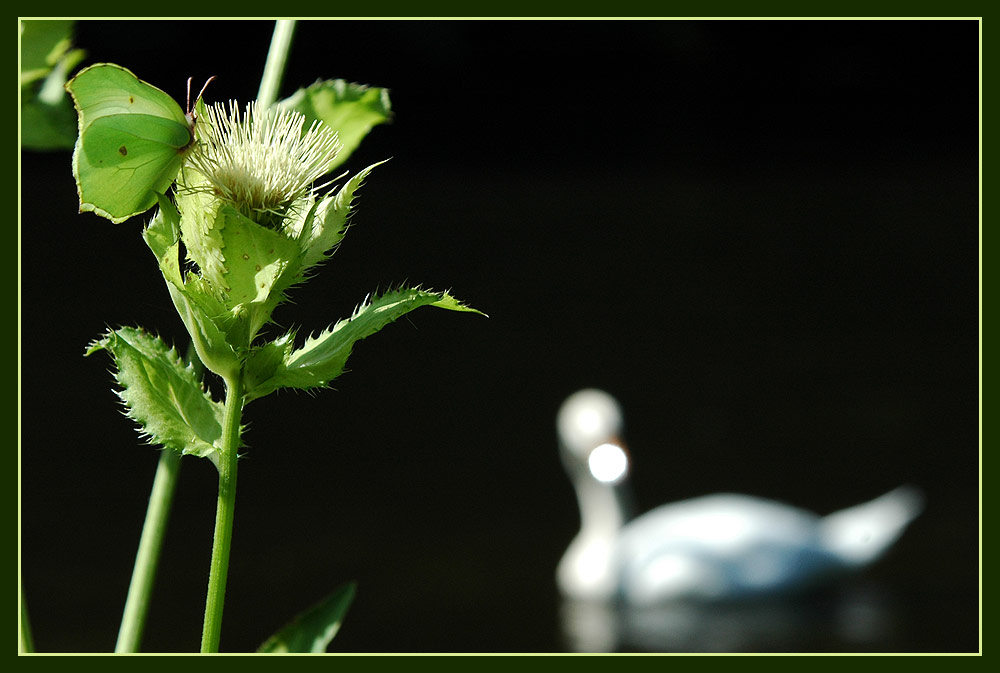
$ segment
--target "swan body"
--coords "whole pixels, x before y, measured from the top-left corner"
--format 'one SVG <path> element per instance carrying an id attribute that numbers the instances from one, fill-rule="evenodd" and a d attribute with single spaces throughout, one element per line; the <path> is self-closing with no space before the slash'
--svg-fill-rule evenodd
<path id="1" fill-rule="evenodd" d="M 815 584 L 837 573 L 862 567 L 881 557 L 922 509 L 922 497 L 914 488 L 903 486 L 871 501 L 823 517 L 795 507 L 747 495 L 716 494 L 664 505 L 631 520 L 628 515 L 628 497 L 623 484 L 627 475 L 627 454 L 620 439 L 624 419 L 616 401 L 605 392 L 590 389 L 573 394 L 563 405 L 557 418 L 563 460 L 575 488 L 581 512 L 581 529 L 565 553 L 557 568 L 557 582 L 565 598 L 606 601 L 621 600 L 628 605 L 645 606 L 677 600 L 718 600 L 782 594 Z M 618 450 L 617 462 L 610 457 Z"/>

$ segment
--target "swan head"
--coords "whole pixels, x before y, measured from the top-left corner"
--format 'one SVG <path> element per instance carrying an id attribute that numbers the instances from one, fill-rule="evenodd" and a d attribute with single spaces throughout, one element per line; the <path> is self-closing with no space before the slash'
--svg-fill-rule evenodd
<path id="1" fill-rule="evenodd" d="M 583 471 L 600 483 L 616 484 L 624 480 L 629 471 L 629 459 L 621 439 L 624 423 L 622 410 L 615 398 L 603 391 L 595 389 L 584 389 L 573 394 L 565 400 L 557 415 L 557 427 L 563 452 L 564 463 L 572 475 Z"/>

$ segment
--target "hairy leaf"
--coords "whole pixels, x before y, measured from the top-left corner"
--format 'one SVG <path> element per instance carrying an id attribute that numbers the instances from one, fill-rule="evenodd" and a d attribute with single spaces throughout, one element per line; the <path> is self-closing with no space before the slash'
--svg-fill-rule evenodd
<path id="1" fill-rule="evenodd" d="M 339 588 L 319 603 L 300 615 L 267 640 L 259 649 L 259 653 L 324 653 L 339 629 L 345 615 L 355 594 L 355 584 L 352 583 Z"/>
<path id="2" fill-rule="evenodd" d="M 183 173 L 186 187 L 178 190 L 175 196 L 179 218 L 179 225 L 188 260 L 196 264 L 201 274 L 213 287 L 220 288 L 224 286 L 225 260 L 223 249 L 224 245 L 222 229 L 226 221 L 218 214 L 223 204 L 209 191 L 200 188 L 204 181 L 192 168 L 186 166 Z"/>
<path id="3" fill-rule="evenodd" d="M 156 258 L 161 271 L 167 281 L 179 285 L 184 285 L 179 262 L 180 234 L 180 217 L 173 203 L 165 195 L 157 194 L 159 208 L 151 221 L 143 231 L 143 237 L 146 243 Z"/>
<path id="4" fill-rule="evenodd" d="M 300 273 L 305 273 L 310 268 L 328 257 L 344 237 L 352 210 L 352 204 L 356 192 L 373 169 L 384 162 L 379 162 L 364 169 L 348 180 L 335 195 L 327 196 L 318 203 L 299 232 L 299 241 L 302 252 Z"/>
<path id="5" fill-rule="evenodd" d="M 186 187 L 176 194 L 180 233 L 189 260 L 197 266 L 200 279 L 199 290 L 217 299 L 220 310 L 212 315 L 221 330 L 226 333 L 232 347 L 247 348 L 262 326 L 268 322 L 275 307 L 284 297 L 283 291 L 300 278 L 300 242 L 283 232 L 259 224 L 213 196 L 209 190 L 202 189 L 198 174 L 192 169 L 186 169 Z"/>
<path id="6" fill-rule="evenodd" d="M 182 275 L 179 258 L 180 238 L 179 213 L 169 199 L 161 195 L 157 195 L 160 207 L 153 219 L 143 232 L 143 238 L 156 258 L 175 307 L 186 327 L 200 359 L 208 369 L 224 377 L 231 377 L 239 369 L 239 359 L 229 340 L 226 330 L 233 329 L 237 319 L 227 313 L 210 288 L 200 279 L 191 274 L 185 279 Z"/>
<path id="7" fill-rule="evenodd" d="M 252 390 L 260 388 L 262 384 L 273 377 L 294 348 L 294 332 L 290 332 L 274 340 L 253 348 L 249 353 L 244 366 L 243 382 L 246 388 Z"/>
<path id="8" fill-rule="evenodd" d="M 264 303 L 278 280 L 289 264 L 298 257 L 295 242 L 275 231 L 259 225 L 227 205 L 220 212 L 226 223 L 221 227 L 225 268 L 223 292 L 228 306 L 232 307 L 245 304 Z"/>
<path id="9" fill-rule="evenodd" d="M 86 356 L 103 349 L 111 354 L 117 367 L 116 378 L 122 389 L 117 393 L 124 403 L 127 415 L 139 424 L 141 433 L 153 443 L 187 454 L 216 459 L 216 443 L 221 440 L 224 408 L 205 391 L 194 367 L 187 365 L 179 355 L 159 338 L 140 329 L 121 328 L 109 332 L 89 346 Z"/>
<path id="10" fill-rule="evenodd" d="M 268 322 L 275 307 L 282 298 L 282 290 L 289 286 L 299 267 L 299 250 L 296 242 L 280 233 L 256 223 L 227 205 L 220 210 L 220 219 L 225 222 L 220 226 L 225 260 L 224 274 L 221 279 L 222 300 L 227 309 L 246 313 L 246 333 L 229 342 L 248 346 L 262 326 Z"/>
<path id="11" fill-rule="evenodd" d="M 341 374 L 355 343 L 377 332 L 390 323 L 419 307 L 428 305 L 451 310 L 478 313 L 482 313 L 461 303 L 446 292 L 433 292 L 414 288 L 392 291 L 366 302 L 357 308 L 351 318 L 340 321 L 330 329 L 325 330 L 315 337 L 309 336 L 302 348 L 287 351 L 281 363 L 276 366 L 271 377 L 247 388 L 247 400 L 262 397 L 279 388 L 287 387 L 307 390 L 323 387 Z"/>

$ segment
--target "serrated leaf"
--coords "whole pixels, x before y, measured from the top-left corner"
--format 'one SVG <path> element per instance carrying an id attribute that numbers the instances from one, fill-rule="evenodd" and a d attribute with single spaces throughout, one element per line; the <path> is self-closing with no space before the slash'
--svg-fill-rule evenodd
<path id="1" fill-rule="evenodd" d="M 247 400 L 262 397 L 279 388 L 287 387 L 307 390 L 323 387 L 342 373 L 355 343 L 377 332 L 390 323 L 419 307 L 428 305 L 451 310 L 478 313 L 482 313 L 461 303 L 446 292 L 433 292 L 415 288 L 396 290 L 375 298 L 358 307 L 350 319 L 340 321 L 331 329 L 325 330 L 315 337 L 308 337 L 303 347 L 289 352 L 270 378 L 258 383 L 253 387 L 247 386 Z"/>
<path id="2" fill-rule="evenodd" d="M 213 285 L 221 288 L 224 284 L 225 266 L 223 234 L 221 230 L 226 221 L 218 213 L 223 204 L 208 191 L 191 187 L 178 190 L 175 196 L 179 215 L 180 229 L 188 259 L 196 264 L 203 277 Z M 200 182 L 194 169 L 185 168 L 184 177 L 189 186 Z"/>
<path id="3" fill-rule="evenodd" d="M 328 257 L 344 237 L 352 210 L 352 204 L 356 192 L 373 169 L 385 162 L 383 161 L 369 166 L 348 180 L 335 195 L 328 196 L 318 203 L 299 233 L 299 242 L 302 252 L 299 274 L 303 273 Z"/>
<path id="4" fill-rule="evenodd" d="M 271 637 L 258 649 L 258 653 L 324 653 L 339 629 L 345 615 L 354 597 L 356 588 L 354 582 L 341 587 L 313 607 L 299 615 L 292 621 Z"/>
<path id="5" fill-rule="evenodd" d="M 231 344 L 229 333 L 213 317 L 218 313 L 206 309 L 205 305 L 215 300 L 207 291 L 199 291 L 200 283 L 198 279 L 192 279 L 189 275 L 189 280 L 181 287 L 168 282 L 167 287 L 173 303 L 187 330 L 200 359 L 209 370 L 225 378 L 230 378 L 238 372 L 240 365 L 239 356 Z M 230 323 L 230 328 L 243 326 L 236 315 Z"/>
<path id="6" fill-rule="evenodd" d="M 239 358 L 230 344 L 226 329 L 233 329 L 235 320 L 216 299 L 212 290 L 196 277 L 189 274 L 187 281 L 183 278 L 179 262 L 180 234 L 179 213 L 167 197 L 157 194 L 160 206 L 151 222 L 143 231 L 144 240 L 157 260 L 173 303 L 188 331 L 200 359 L 208 369 L 224 377 L 231 377 L 239 368 Z"/>
<path id="7" fill-rule="evenodd" d="M 300 275 L 300 241 L 281 232 L 261 225 L 211 195 L 209 191 L 201 189 L 198 175 L 193 169 L 186 172 L 187 187 L 176 194 L 181 236 L 189 259 L 195 263 L 200 273 L 200 291 L 217 298 L 221 310 L 213 316 L 221 330 L 227 334 L 230 344 L 237 348 L 247 348 L 261 327 L 268 322 L 275 307 L 283 298 L 283 293 Z"/>
<path id="8" fill-rule="evenodd" d="M 266 381 L 272 378 L 281 366 L 294 348 L 294 332 L 290 332 L 272 341 L 252 348 L 244 364 L 244 370 L 243 379 L 245 388 L 251 389 L 257 389 Z"/>
<path id="9" fill-rule="evenodd" d="M 220 228 L 223 246 L 225 272 L 221 279 L 224 284 L 222 288 L 226 305 L 230 307 L 255 303 L 260 304 L 265 302 L 284 271 L 299 256 L 295 242 L 275 231 L 259 225 L 229 206 L 221 208 L 220 215 L 225 221 Z"/>
<path id="10" fill-rule="evenodd" d="M 268 322 L 271 314 L 280 299 L 282 290 L 288 287 L 299 268 L 299 247 L 297 242 L 276 231 L 258 224 L 227 205 L 221 209 L 219 215 L 223 223 L 220 227 L 224 259 L 224 273 L 221 279 L 222 300 L 227 309 L 233 310 L 240 307 L 247 312 L 248 333 L 244 336 L 246 345 L 254 338 L 261 327 Z"/>
<path id="11" fill-rule="evenodd" d="M 180 269 L 179 258 L 180 236 L 179 214 L 170 199 L 161 194 L 157 194 L 159 208 L 150 222 L 142 233 L 144 240 L 156 258 L 160 269 L 166 280 L 179 286 L 183 286 L 183 278 Z"/>
<path id="12" fill-rule="evenodd" d="M 222 404 L 215 402 L 203 387 L 194 367 L 188 364 L 159 338 L 140 329 L 122 328 L 111 331 L 89 346 L 86 356 L 103 349 L 111 353 L 117 368 L 115 376 L 122 389 L 117 393 L 124 403 L 127 415 L 139 424 L 141 434 L 151 442 L 180 452 L 216 460 L 217 442 L 221 440 L 224 408 Z"/>
<path id="13" fill-rule="evenodd" d="M 331 171 L 345 162 L 372 128 L 390 120 L 392 115 L 388 89 L 351 83 L 339 79 L 335 80 L 318 81 L 306 88 L 300 89 L 290 97 L 279 102 L 279 106 L 303 113 L 308 122 L 319 120 L 337 132 L 342 147 L 335 160 L 326 169 Z"/>

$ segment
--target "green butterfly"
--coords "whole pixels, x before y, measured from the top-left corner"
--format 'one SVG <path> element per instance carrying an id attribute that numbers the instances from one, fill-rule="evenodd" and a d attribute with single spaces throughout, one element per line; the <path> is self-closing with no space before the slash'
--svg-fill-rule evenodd
<path id="1" fill-rule="evenodd" d="M 117 223 L 144 212 L 157 203 L 156 193 L 164 194 L 174 181 L 186 155 L 194 145 L 194 112 L 185 113 L 171 97 L 161 90 L 139 79 L 129 70 L 113 64 L 102 63 L 86 67 L 66 84 L 78 112 L 79 135 L 73 153 L 73 171 L 78 190 L 81 212 L 91 211 Z"/>

